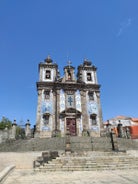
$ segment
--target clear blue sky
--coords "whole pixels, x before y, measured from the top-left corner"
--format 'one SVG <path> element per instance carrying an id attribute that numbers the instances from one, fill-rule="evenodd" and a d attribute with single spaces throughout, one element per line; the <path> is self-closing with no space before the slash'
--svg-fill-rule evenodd
<path id="1" fill-rule="evenodd" d="M 36 81 L 38 81 L 38 64 L 46 58 L 50 54 L 52 58 L 59 66 L 62 74 L 63 68 L 67 63 L 68 58 L 72 61 L 72 65 L 76 67 L 86 58 L 92 61 L 94 65 L 98 68 L 98 80 L 101 85 L 101 101 L 104 120 L 120 115 L 124 115 L 134 117 L 138 117 L 138 67 L 138 0 L 11 0 L 0 0 L 0 88 L 0 119 L 5 116 L 12 120 L 16 119 L 18 124 L 21 120 L 24 124 L 28 118 L 32 124 L 35 124 L 36 118 L 37 93 L 36 90 Z"/>

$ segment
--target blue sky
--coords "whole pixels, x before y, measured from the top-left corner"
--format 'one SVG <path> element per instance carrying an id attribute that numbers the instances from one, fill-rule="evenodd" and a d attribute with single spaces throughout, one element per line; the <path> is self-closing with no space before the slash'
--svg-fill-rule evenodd
<path id="1" fill-rule="evenodd" d="M 38 81 L 38 64 L 46 58 L 50 54 L 52 58 L 59 66 L 62 75 L 63 68 L 67 63 L 68 59 L 72 61 L 72 65 L 76 67 L 83 62 L 84 57 L 90 60 L 98 69 L 98 80 L 101 85 L 101 101 L 104 120 L 120 115 L 124 115 L 134 117 L 138 117 L 137 99 L 138 93 L 138 74 L 137 70 L 138 66 L 138 1 L 136 0 L 11 0 L 0 0 L 0 88 L 0 119 L 5 116 L 12 120 L 16 119 L 18 123 L 25 123 L 28 118 L 32 124 L 35 124 L 36 118 L 37 93 L 36 90 L 36 81 Z"/>

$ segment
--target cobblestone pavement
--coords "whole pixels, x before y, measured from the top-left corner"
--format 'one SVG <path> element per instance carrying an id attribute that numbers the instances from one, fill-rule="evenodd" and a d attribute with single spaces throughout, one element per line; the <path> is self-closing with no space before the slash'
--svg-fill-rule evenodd
<path id="1" fill-rule="evenodd" d="M 51 184 L 49 183 L 56 184 L 118 184 L 116 183 L 123 184 L 138 184 L 138 172 L 137 170 L 109 171 L 85 171 L 65 172 L 56 172 L 36 173 L 32 172 L 34 171 L 28 170 L 14 170 L 8 177 L 4 182 L 4 184 Z"/>

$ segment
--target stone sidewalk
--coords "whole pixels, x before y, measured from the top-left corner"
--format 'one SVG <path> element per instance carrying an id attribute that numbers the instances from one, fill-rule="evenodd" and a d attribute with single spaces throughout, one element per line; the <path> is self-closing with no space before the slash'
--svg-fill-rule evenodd
<path id="1" fill-rule="evenodd" d="M 108 171 L 85 171 L 65 172 L 53 172 L 39 173 L 35 173 L 31 170 L 13 170 L 15 171 L 11 172 L 7 179 L 5 180 L 3 184 L 15 184 L 13 183 L 20 184 L 66 184 L 118 184 L 116 183 L 123 184 L 138 184 L 138 170 L 134 170 Z"/>

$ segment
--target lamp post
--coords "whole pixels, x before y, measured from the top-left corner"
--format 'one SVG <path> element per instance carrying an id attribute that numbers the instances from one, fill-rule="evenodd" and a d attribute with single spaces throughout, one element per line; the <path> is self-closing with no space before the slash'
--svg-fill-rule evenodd
<path id="1" fill-rule="evenodd" d="M 114 133 L 113 129 L 111 129 L 110 134 L 111 141 L 112 147 L 113 152 L 114 151 L 118 151 L 118 145 L 115 132 Z"/>

